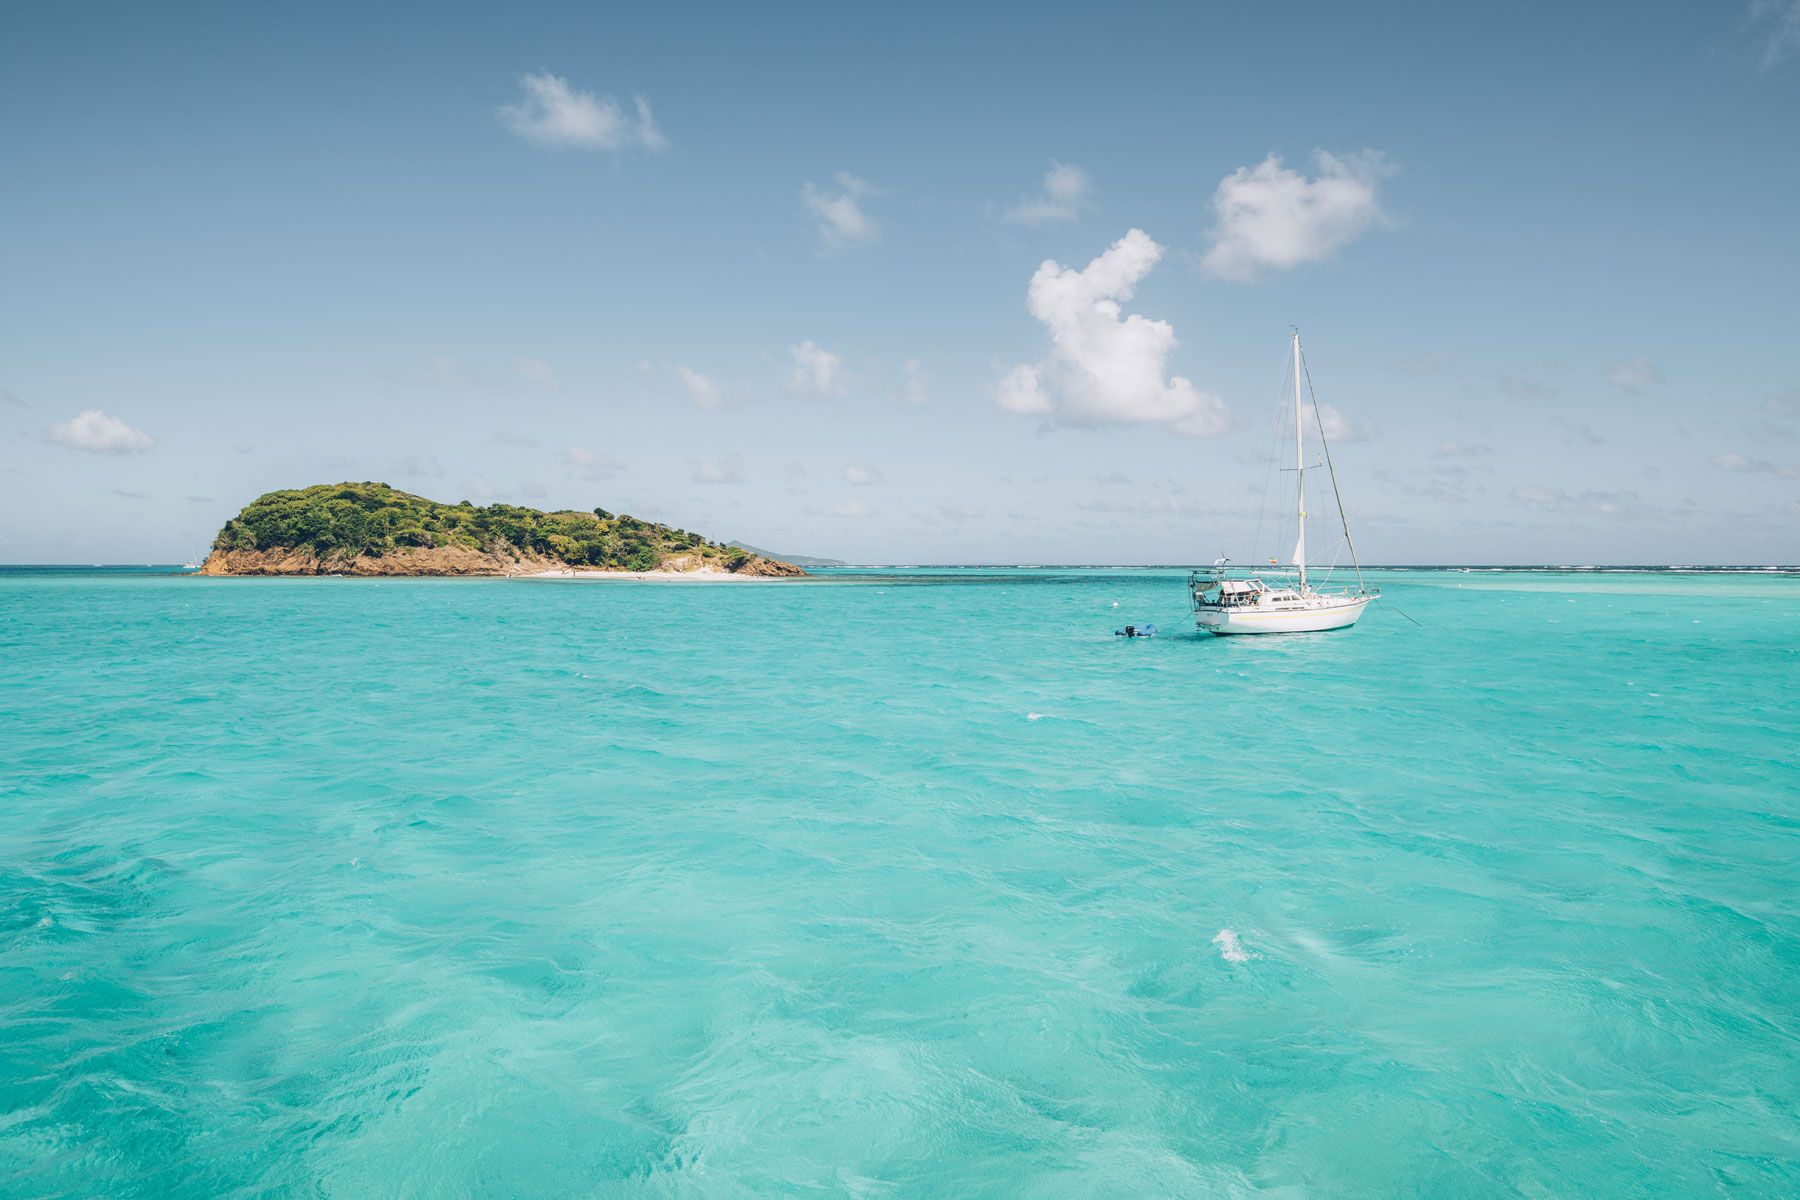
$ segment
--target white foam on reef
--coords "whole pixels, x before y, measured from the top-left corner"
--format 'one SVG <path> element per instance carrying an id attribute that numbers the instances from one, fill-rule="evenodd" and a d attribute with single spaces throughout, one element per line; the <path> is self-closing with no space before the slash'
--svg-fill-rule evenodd
<path id="1" fill-rule="evenodd" d="M 1213 944 L 1219 946 L 1221 956 L 1226 962 L 1239 963 L 1248 961 L 1248 955 L 1242 947 L 1237 934 L 1229 928 L 1220 930 L 1212 939 Z"/>
<path id="2" fill-rule="evenodd" d="M 1033 712 L 1027 714 L 1027 719 L 1031 721 L 1036 721 L 1042 718 L 1044 714 Z"/>

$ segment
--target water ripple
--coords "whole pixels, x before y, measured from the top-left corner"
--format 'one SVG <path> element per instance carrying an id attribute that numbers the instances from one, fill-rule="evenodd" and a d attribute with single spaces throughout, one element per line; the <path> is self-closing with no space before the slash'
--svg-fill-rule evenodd
<path id="1" fill-rule="evenodd" d="M 1423 629 L 1374 611 L 1352 634 L 1219 641 L 1188 632 L 1176 573 L 1043 571 L 890 576 L 766 588 L 538 587 L 494 581 L 221 580 L 0 574 L 0 1191 L 10 1196 L 1425 1196 L 1789 1194 L 1800 1188 L 1800 762 L 1800 686 L 1786 664 L 1800 582 L 1787 578 L 1389 574 L 1382 584 Z M 1128 643 L 1109 632 L 1125 619 L 1160 623 L 1158 639 Z"/>

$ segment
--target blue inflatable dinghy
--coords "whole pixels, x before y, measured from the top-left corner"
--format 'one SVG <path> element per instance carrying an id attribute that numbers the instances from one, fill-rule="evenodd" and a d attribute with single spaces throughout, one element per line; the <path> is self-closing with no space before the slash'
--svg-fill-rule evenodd
<path id="1" fill-rule="evenodd" d="M 1143 625 L 1128 625 L 1113 632 L 1115 636 L 1130 638 L 1146 638 L 1155 636 L 1157 632 L 1157 626 L 1153 623 Z"/>

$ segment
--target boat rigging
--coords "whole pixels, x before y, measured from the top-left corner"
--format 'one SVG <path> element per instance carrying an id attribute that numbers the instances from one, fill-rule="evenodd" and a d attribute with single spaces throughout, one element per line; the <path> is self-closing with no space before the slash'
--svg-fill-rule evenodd
<path id="1" fill-rule="evenodd" d="M 1187 581 L 1198 628 L 1217 635 L 1325 631 L 1353 626 L 1369 602 L 1380 595 L 1366 589 L 1349 531 L 1316 397 L 1312 404 L 1343 532 L 1357 576 L 1356 590 L 1320 591 L 1309 582 L 1307 572 L 1305 474 L 1301 380 L 1307 373 L 1297 329 L 1292 338 L 1293 401 L 1297 516 L 1297 539 L 1289 564 L 1297 570 L 1297 583 L 1271 585 L 1260 576 L 1232 578 L 1228 559 L 1220 558 L 1208 569 L 1196 569 Z"/>

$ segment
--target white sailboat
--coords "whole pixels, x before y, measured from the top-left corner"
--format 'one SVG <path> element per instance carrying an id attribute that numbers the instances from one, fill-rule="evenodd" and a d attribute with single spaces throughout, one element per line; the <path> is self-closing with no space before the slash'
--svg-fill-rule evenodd
<path id="1" fill-rule="evenodd" d="M 1308 582 L 1306 559 L 1306 510 L 1301 381 L 1303 370 L 1299 333 L 1293 334 L 1295 461 L 1298 534 L 1290 565 L 1297 569 L 1298 581 L 1272 585 L 1260 577 L 1232 578 L 1227 558 L 1216 561 L 1211 569 L 1194 571 L 1189 578 L 1190 597 L 1199 629 L 1218 635 L 1325 631 L 1352 626 L 1379 591 L 1369 592 L 1364 585 L 1337 488 L 1321 420 L 1320 436 L 1339 509 L 1340 524 L 1356 570 L 1356 590 L 1320 591 Z"/>

